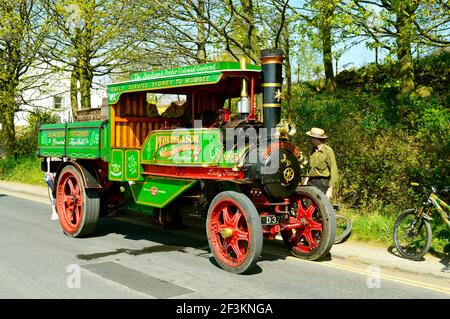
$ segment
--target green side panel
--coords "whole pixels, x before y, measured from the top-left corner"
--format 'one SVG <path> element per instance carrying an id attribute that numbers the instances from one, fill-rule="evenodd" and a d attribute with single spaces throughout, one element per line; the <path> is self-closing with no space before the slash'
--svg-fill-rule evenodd
<path id="1" fill-rule="evenodd" d="M 66 124 L 48 124 L 46 125 L 41 125 L 38 131 L 38 156 L 53 157 L 60 157 L 64 156 L 65 149 Z"/>
<path id="2" fill-rule="evenodd" d="M 130 74 L 130 81 L 115 83 L 108 85 L 108 103 L 111 105 L 117 103 L 122 93 L 128 92 L 145 91 L 171 88 L 187 86 L 205 85 L 218 83 L 221 79 L 225 72 L 235 72 L 239 71 L 246 72 L 261 72 L 261 66 L 247 65 L 246 70 L 241 69 L 240 62 L 214 62 L 210 63 L 170 69 L 147 72 L 139 72 Z"/>
<path id="3" fill-rule="evenodd" d="M 200 73 L 193 75 L 187 75 L 163 78 L 157 78 L 149 80 L 143 80 L 118 83 L 112 84 L 108 86 L 108 102 L 110 105 L 118 103 L 121 94 L 130 92 L 145 91 L 180 87 L 187 86 L 193 86 L 218 83 L 223 75 L 220 71 L 216 73 Z"/>
<path id="4" fill-rule="evenodd" d="M 107 156 L 108 138 L 109 135 L 107 121 L 92 121 L 90 122 L 80 122 L 60 124 L 49 124 L 40 126 L 38 132 L 38 156 L 69 157 L 83 159 L 91 159 L 104 158 Z"/>
<path id="5" fill-rule="evenodd" d="M 136 203 L 155 207 L 159 208 L 163 208 L 179 195 L 197 182 L 196 180 L 180 179 L 152 178 L 147 177 L 146 181 L 141 183 L 138 182 L 130 185 L 134 198 Z"/>
<path id="6" fill-rule="evenodd" d="M 131 150 L 126 150 L 125 153 L 125 179 L 129 181 L 136 181 L 140 179 L 141 175 L 140 155 L 140 151 L 135 149 Z"/>
<path id="7" fill-rule="evenodd" d="M 72 125 L 78 123 L 69 123 L 67 129 L 67 147 L 66 156 L 69 157 L 84 159 L 91 159 L 100 158 L 101 155 L 100 150 L 100 143 L 101 127 L 95 125 L 89 126 L 76 126 Z"/>
<path id="8" fill-rule="evenodd" d="M 142 163 L 147 164 L 176 165 L 206 165 L 217 166 L 221 158 L 223 147 L 219 129 L 178 129 L 176 130 L 167 130 L 153 131 L 144 143 L 142 149 Z"/>
<path id="9" fill-rule="evenodd" d="M 108 173 L 109 180 L 114 181 L 124 181 L 125 179 L 125 175 L 124 150 L 122 149 L 112 149 L 111 152 L 111 156 L 109 164 Z"/>
<path id="10" fill-rule="evenodd" d="M 135 202 L 130 188 L 129 189 L 127 186 L 125 195 L 127 199 L 128 198 L 132 199 L 133 200 L 128 200 L 124 206 L 121 207 L 127 211 L 132 211 L 138 213 L 149 215 L 154 215 L 155 212 L 153 207 L 139 204 Z"/>
<path id="11" fill-rule="evenodd" d="M 110 131 L 110 122 L 108 121 L 101 132 L 101 156 L 102 160 L 107 161 L 109 161 L 109 157 L 111 148 Z"/>
<path id="12" fill-rule="evenodd" d="M 164 77 L 170 77 L 184 75 L 192 75 L 198 73 L 218 71 L 234 71 L 241 70 L 240 62 L 228 61 L 222 62 L 215 62 L 203 64 L 181 67 L 169 69 L 152 71 L 148 72 L 136 72 L 130 74 L 130 80 L 146 80 Z M 261 67 L 259 66 L 248 64 L 246 68 L 248 70 L 257 71 L 261 71 Z"/>
<path id="13" fill-rule="evenodd" d="M 134 212 L 143 214 L 148 215 L 154 215 L 155 211 L 154 212 L 154 207 L 138 204 L 137 203 L 133 201 L 129 201 L 123 208 L 128 211 L 132 211 Z"/>

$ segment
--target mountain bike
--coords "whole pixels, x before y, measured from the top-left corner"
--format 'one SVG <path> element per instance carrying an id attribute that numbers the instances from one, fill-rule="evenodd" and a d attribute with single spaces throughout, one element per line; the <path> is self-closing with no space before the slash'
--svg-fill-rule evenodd
<path id="1" fill-rule="evenodd" d="M 340 214 L 337 213 L 339 210 L 339 206 L 337 205 L 333 205 L 333 207 L 336 212 L 336 231 L 336 235 L 334 243 L 337 244 L 341 243 L 346 240 L 349 236 L 351 232 L 352 228 L 352 222 L 350 218 L 344 215 Z"/>
<path id="2" fill-rule="evenodd" d="M 400 213 L 395 221 L 393 234 L 394 242 L 399 254 L 405 258 L 413 260 L 419 260 L 426 254 L 430 247 L 432 238 L 432 233 L 430 221 L 434 219 L 430 216 L 430 212 L 437 212 L 446 225 L 450 230 L 450 205 L 445 202 L 437 195 L 438 191 L 435 187 L 431 187 L 431 192 L 427 199 L 422 204 L 419 208 L 414 208 L 408 209 Z M 420 186 L 416 183 L 411 183 L 412 186 Z M 448 188 L 440 192 L 449 192 Z"/>

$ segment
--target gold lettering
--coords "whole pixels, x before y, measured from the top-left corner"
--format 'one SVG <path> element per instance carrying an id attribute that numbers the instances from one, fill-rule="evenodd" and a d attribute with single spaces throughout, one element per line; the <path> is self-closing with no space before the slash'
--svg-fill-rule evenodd
<path id="1" fill-rule="evenodd" d="M 55 131 L 53 132 L 49 132 L 48 134 L 48 138 L 58 138 L 63 137 L 65 136 L 65 132 L 63 131 Z"/>
<path id="2" fill-rule="evenodd" d="M 157 136 L 156 139 L 155 143 L 156 149 L 158 149 L 168 144 L 193 144 L 191 143 L 197 144 L 201 141 L 199 135 L 187 134 L 180 135 L 176 134 L 171 134 L 173 135 L 163 136 Z"/>
<path id="3" fill-rule="evenodd" d="M 87 131 L 71 131 L 70 133 L 70 137 L 87 137 L 89 136 L 89 132 Z"/>

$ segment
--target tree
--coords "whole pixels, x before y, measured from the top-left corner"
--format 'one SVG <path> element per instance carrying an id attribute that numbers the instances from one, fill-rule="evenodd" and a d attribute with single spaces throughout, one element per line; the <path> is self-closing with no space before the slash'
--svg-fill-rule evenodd
<path id="1" fill-rule="evenodd" d="M 293 109 L 292 108 L 292 75 L 291 52 L 291 42 L 290 21 L 286 21 L 283 26 L 284 49 L 285 57 L 285 61 L 284 65 L 285 67 L 286 87 L 286 97 L 288 118 L 291 122 Z"/>
<path id="2" fill-rule="evenodd" d="M 78 93 L 80 96 L 81 108 L 91 108 L 90 96 L 94 77 L 101 77 L 112 73 L 130 63 L 128 56 L 138 49 L 142 38 L 145 14 L 142 10 L 142 1 L 122 0 L 41 0 L 46 12 L 51 19 L 53 30 L 45 45 L 48 53 L 46 61 L 57 68 L 62 68 L 71 73 L 71 106 L 75 119 L 78 108 Z"/>
<path id="3" fill-rule="evenodd" d="M 315 23 L 319 28 L 322 40 L 322 54 L 325 76 L 325 86 L 326 90 L 330 93 L 334 93 L 336 90 L 336 83 L 334 75 L 333 66 L 333 59 L 332 48 L 333 44 L 332 31 L 334 27 L 335 21 L 335 12 L 337 5 L 341 0 L 321 0 L 319 1 L 314 1 L 313 7 L 317 9 L 318 13 L 315 17 Z"/>
<path id="4" fill-rule="evenodd" d="M 426 45 L 436 47 L 446 47 L 450 46 L 450 2 L 447 0 L 425 0 L 421 2 L 413 21 L 415 27 L 420 36 L 420 42 Z"/>
<path id="5" fill-rule="evenodd" d="M 207 37 L 205 24 L 202 17 L 205 15 L 205 1 L 203 0 L 198 0 L 198 6 L 199 8 L 197 18 L 197 54 L 196 56 L 199 63 L 204 63 L 206 60 L 207 55 L 206 50 L 206 39 Z"/>
<path id="6" fill-rule="evenodd" d="M 305 1 L 302 7 L 298 11 L 298 17 L 307 23 L 303 27 L 304 31 L 314 44 L 315 43 L 320 42 L 320 47 L 322 55 L 322 62 L 325 75 L 325 89 L 330 93 L 334 93 L 336 90 L 336 84 L 333 66 L 333 46 L 335 43 L 335 37 L 334 32 L 337 31 L 338 23 L 338 17 L 336 13 L 338 5 L 343 1 L 341 0 L 313 0 L 309 1 Z M 317 29 L 317 33 L 313 32 Z"/>
<path id="7" fill-rule="evenodd" d="M 209 38 L 207 44 L 217 49 L 228 52 L 234 59 L 239 59 L 239 55 L 245 54 L 249 59 L 255 63 L 259 62 L 259 40 L 257 30 L 257 25 L 255 7 L 253 0 L 241 0 L 237 1 L 231 0 L 205 0 L 206 6 L 202 7 L 202 1 L 187 0 L 185 1 L 177 1 L 183 13 L 189 13 L 191 19 L 199 21 L 207 25 Z M 182 18 L 179 13 L 172 13 L 172 16 Z"/>
<path id="8" fill-rule="evenodd" d="M 289 9 L 289 0 L 176 0 L 162 1 L 157 2 L 157 10 L 162 17 L 158 20 L 156 36 L 147 41 L 150 45 L 150 51 L 155 45 L 166 52 L 176 52 L 173 56 L 184 56 L 190 62 L 194 61 L 199 63 L 203 62 L 202 56 L 206 55 L 206 60 L 211 60 L 218 56 L 222 56 L 226 52 L 229 57 L 238 60 L 241 55 L 245 55 L 254 63 L 259 63 L 259 55 L 261 47 L 282 47 L 284 25 Z"/>
<path id="9" fill-rule="evenodd" d="M 413 27 L 413 16 L 419 4 L 418 0 L 403 1 L 397 0 L 391 0 L 390 2 L 386 1 L 382 1 L 386 9 L 394 13 L 396 17 L 395 23 L 397 48 L 397 56 L 400 64 L 399 73 L 401 84 L 401 93 L 408 93 L 414 91 L 415 87 L 414 76 L 414 63 L 411 46 L 413 41 L 414 32 Z"/>
<path id="10" fill-rule="evenodd" d="M 28 74 L 29 69 L 38 64 L 38 57 L 44 41 L 48 33 L 48 22 L 46 18 L 42 13 L 42 9 L 36 0 L 0 0 L 0 120 L 2 124 L 2 131 L 5 147 L 7 154 L 12 156 L 16 155 L 16 136 L 14 119 L 20 105 L 24 103 L 24 99 L 22 95 L 24 90 L 33 86 L 40 75 L 32 75 Z"/>
<path id="11" fill-rule="evenodd" d="M 147 11 L 154 11 L 156 14 L 147 14 L 146 18 L 145 27 L 150 33 L 143 41 L 143 47 L 146 53 L 140 59 L 143 67 L 145 65 L 151 68 L 163 66 L 167 67 L 193 63 L 205 63 L 208 59 L 208 48 L 211 44 L 210 40 L 211 34 L 210 26 L 204 18 L 208 15 L 214 5 L 210 0 L 197 0 L 194 7 L 189 6 L 183 1 L 178 0 L 160 1 L 157 0 L 153 3 L 147 4 Z M 151 61 L 147 58 L 151 56 Z"/>
<path id="12" fill-rule="evenodd" d="M 415 26 L 417 14 L 420 4 L 420 0 L 353 0 L 352 11 L 355 21 L 361 28 L 360 35 L 372 38 L 377 44 L 377 46 L 386 48 L 391 52 L 395 52 L 398 60 L 399 66 L 398 78 L 400 82 L 400 93 L 403 94 L 413 92 L 415 88 L 414 73 L 414 62 L 412 52 L 412 45 L 418 41 L 418 37 L 417 30 Z M 394 40 L 392 44 L 391 39 Z"/>

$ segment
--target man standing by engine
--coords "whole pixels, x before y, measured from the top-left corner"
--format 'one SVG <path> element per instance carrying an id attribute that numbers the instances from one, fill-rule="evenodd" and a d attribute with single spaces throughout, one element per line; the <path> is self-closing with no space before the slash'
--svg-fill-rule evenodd
<path id="1" fill-rule="evenodd" d="M 310 137 L 313 148 L 310 154 L 309 163 L 308 175 L 304 181 L 303 185 L 315 186 L 325 193 L 328 198 L 331 199 L 334 189 L 336 189 L 338 180 L 338 171 L 334 152 L 331 147 L 324 143 L 327 138 L 323 129 L 317 128 L 312 128 L 311 130 L 305 133 Z"/>

